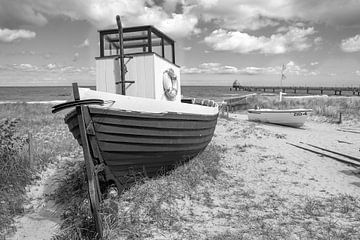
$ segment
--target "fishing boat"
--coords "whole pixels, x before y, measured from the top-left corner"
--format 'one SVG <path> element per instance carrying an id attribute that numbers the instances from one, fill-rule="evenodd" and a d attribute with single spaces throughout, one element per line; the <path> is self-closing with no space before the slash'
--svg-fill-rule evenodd
<path id="1" fill-rule="evenodd" d="M 265 109 L 248 109 L 248 119 L 251 121 L 256 121 L 260 122 L 276 124 L 281 125 L 293 127 L 299 127 L 303 126 L 307 118 L 309 113 L 312 112 L 312 109 L 289 109 L 285 110 Z"/>
<path id="2" fill-rule="evenodd" d="M 75 101 L 69 102 L 55 106 L 53 112 L 69 108 L 73 109 L 65 116 L 65 121 L 73 135 L 84 149 L 84 155 L 90 158 L 96 172 L 104 170 L 106 180 L 113 182 L 120 188 L 124 187 L 142 177 L 153 177 L 195 157 L 205 149 L 213 137 L 218 115 L 218 106 L 214 101 L 193 99 L 181 100 L 180 68 L 175 61 L 175 42 L 171 38 L 152 26 L 143 26 L 122 28 L 119 16 L 117 19 L 118 28 L 99 31 L 100 41 L 100 56 L 96 58 L 96 90 L 78 88 L 76 83 L 73 87 Z"/>

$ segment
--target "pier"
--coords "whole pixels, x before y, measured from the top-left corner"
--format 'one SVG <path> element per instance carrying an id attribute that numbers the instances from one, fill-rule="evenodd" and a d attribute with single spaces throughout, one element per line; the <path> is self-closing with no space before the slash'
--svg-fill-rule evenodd
<path id="1" fill-rule="evenodd" d="M 279 92 L 281 91 L 285 93 L 293 93 L 295 94 L 301 92 L 301 93 L 312 94 L 324 94 L 324 92 L 331 93 L 335 95 L 341 95 L 345 92 L 349 93 L 353 95 L 357 95 L 360 96 L 360 87 L 319 87 L 297 86 L 282 86 L 284 87 L 276 86 L 251 86 L 233 85 L 230 89 L 230 91 L 234 90 L 237 91 L 239 90 L 255 92 L 261 91 L 266 92 Z"/>

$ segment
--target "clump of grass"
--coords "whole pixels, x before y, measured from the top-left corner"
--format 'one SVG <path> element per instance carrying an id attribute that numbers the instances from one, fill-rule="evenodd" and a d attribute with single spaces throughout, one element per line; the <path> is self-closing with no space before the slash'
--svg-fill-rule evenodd
<path id="1" fill-rule="evenodd" d="M 62 164 L 62 168 L 65 173 L 58 181 L 59 187 L 48 197 L 56 201 L 54 202 L 60 206 L 61 206 L 60 211 L 62 211 L 62 219 L 63 221 L 59 233 L 52 238 L 56 240 L 79 239 L 94 239 L 96 235 L 95 227 L 90 210 L 90 205 L 88 199 L 88 193 L 86 181 L 84 161 L 67 161 Z"/>
<path id="2" fill-rule="evenodd" d="M 246 152 L 246 149 L 249 148 L 255 147 L 256 146 L 252 144 L 248 144 L 246 143 L 244 144 L 238 144 L 234 147 L 240 152 Z"/>
<path id="3" fill-rule="evenodd" d="M 115 198 L 110 197 L 104 200 L 101 209 L 104 227 L 104 235 L 105 239 L 140 239 L 153 236 L 151 230 L 155 228 L 165 231 L 173 231 L 179 234 L 184 234 L 181 224 L 181 208 L 178 204 L 184 200 L 193 197 L 201 183 L 205 181 L 215 181 L 221 172 L 219 165 L 220 157 L 220 153 L 224 150 L 217 146 L 210 146 L 204 152 L 189 162 L 182 165 L 170 172 L 153 179 L 143 179 L 134 184 L 131 188 L 121 193 L 119 197 Z M 54 196 L 58 203 L 65 204 L 66 212 L 61 230 L 55 239 L 91 239 L 95 236 L 93 230 L 95 229 L 91 219 L 91 215 L 88 209 L 87 194 L 83 172 L 83 164 L 73 166 L 77 169 L 69 168 L 67 176 L 60 185 Z"/>
<path id="4" fill-rule="evenodd" d="M 22 205 L 25 200 L 23 194 L 24 194 L 26 185 L 30 183 L 33 172 L 29 167 L 29 160 L 26 156 L 24 149 L 27 145 L 25 137 L 17 134 L 18 119 L 5 119 L 0 121 L 0 234 L 6 232 L 13 222 L 12 218 L 17 214 L 22 213 L 23 210 Z"/>
<path id="5" fill-rule="evenodd" d="M 219 164 L 221 148 L 214 146 L 209 146 L 203 153 L 188 163 L 179 167 L 169 174 L 154 180 L 149 180 L 142 184 L 138 184 L 122 194 L 119 199 L 116 200 L 118 212 L 116 221 L 108 224 L 110 227 L 106 232 L 109 239 L 121 236 L 128 239 L 137 238 L 151 237 L 151 229 L 157 228 L 165 232 L 174 232 L 179 235 L 184 234 L 181 224 L 181 216 L 180 212 L 183 208 L 177 204 L 185 199 L 190 199 L 196 195 L 197 188 L 205 181 L 215 181 L 221 172 Z M 212 202 L 208 198 L 206 202 Z"/>

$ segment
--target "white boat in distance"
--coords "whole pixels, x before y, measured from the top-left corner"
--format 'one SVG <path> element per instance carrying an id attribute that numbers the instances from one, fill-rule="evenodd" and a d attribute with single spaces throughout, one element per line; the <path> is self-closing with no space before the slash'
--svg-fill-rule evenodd
<path id="1" fill-rule="evenodd" d="M 312 109 L 289 109 L 285 110 L 265 109 L 248 109 L 248 119 L 251 121 L 256 121 L 275 124 L 288 126 L 293 127 L 299 127 L 303 126 L 308 116 L 308 113 L 312 112 Z"/>

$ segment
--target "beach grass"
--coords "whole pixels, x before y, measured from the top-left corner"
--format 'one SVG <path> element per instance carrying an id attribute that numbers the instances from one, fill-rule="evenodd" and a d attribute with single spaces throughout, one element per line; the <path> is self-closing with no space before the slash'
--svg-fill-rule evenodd
<path id="1" fill-rule="evenodd" d="M 352 122 L 356 122 L 360 117 L 360 98 L 356 97 L 324 97 L 302 98 L 283 98 L 282 102 L 279 101 L 279 96 L 267 96 L 257 95 L 256 97 L 252 97 L 247 100 L 247 105 L 249 108 L 253 108 L 257 106 L 261 108 L 286 109 L 297 108 L 305 108 L 313 110 L 312 115 L 318 117 L 318 120 L 322 121 L 331 122 L 335 122 L 339 120 L 339 114 L 341 113 L 344 120 Z"/>
<path id="2" fill-rule="evenodd" d="M 58 161 L 59 156 L 66 156 L 73 153 L 79 146 L 67 129 L 63 121 L 64 115 L 60 113 L 56 115 L 52 114 L 50 105 L 42 104 L 34 104 L 18 103 L 16 104 L 0 104 L 0 128 L 1 132 L 0 167 L 0 219 L 0 234 L 4 234 L 9 231 L 13 231 L 13 218 L 17 215 L 24 213 L 23 204 L 28 200 L 24 197 L 26 190 L 26 186 L 38 178 L 39 174 L 49 163 Z M 31 144 L 31 158 L 29 151 L 29 144 Z"/>
<path id="3" fill-rule="evenodd" d="M 105 194 L 106 199 L 103 202 L 101 210 L 104 228 L 104 239 L 142 239 L 152 235 L 151 229 L 158 228 L 164 231 L 176 232 L 181 235 L 184 230 L 178 224 L 181 217 L 179 213 L 180 209 L 176 202 L 180 199 L 190 199 L 196 196 L 197 189 L 203 181 L 215 181 L 221 172 L 219 165 L 220 159 L 220 153 L 226 150 L 218 146 L 211 145 L 201 154 L 188 163 L 181 165 L 169 173 L 164 173 L 156 178 L 152 179 L 145 178 L 137 182 L 129 189 L 125 190 L 115 198 Z M 66 211 L 64 215 L 64 222 L 61 227 L 61 231 L 54 239 L 92 239 L 95 233 L 94 228 L 88 208 L 87 194 L 86 189 L 83 184 L 84 175 L 78 171 L 84 167 L 80 164 L 76 170 L 69 168 L 69 177 L 65 179 L 57 190 L 54 195 L 57 200 L 57 203 L 65 205 Z"/>
<path id="4" fill-rule="evenodd" d="M 113 188 L 105 191 L 101 211 L 104 227 L 104 239 L 238 239 L 356 239 L 360 230 L 360 200 L 350 195 L 341 195 L 325 198 L 297 196 L 297 201 L 282 198 L 275 194 L 269 195 L 259 202 L 253 191 L 249 190 L 245 184 L 239 184 L 238 190 L 234 196 L 237 204 L 230 205 L 214 202 L 213 191 L 218 185 L 227 190 L 229 177 L 223 170 L 222 158 L 225 158 L 228 150 L 226 146 L 210 145 L 203 153 L 191 161 L 166 174 L 154 179 L 143 179 L 125 191 L 115 194 Z M 35 160 L 32 168 L 28 166 L 27 142 L 15 149 L 14 160 L 19 168 L 12 172 L 6 172 L 15 178 L 20 174 L 26 180 L 15 182 L 17 191 L 0 200 L 1 230 L 11 227 L 13 216 L 23 213 L 25 186 L 33 181 L 39 173 L 49 163 L 56 163 L 65 173 L 58 181 L 59 187 L 49 198 L 54 199 L 61 206 L 63 224 L 54 239 L 92 239 L 96 234 L 89 207 L 86 179 L 84 172 L 84 166 L 79 145 L 73 138 L 63 121 L 64 113 L 52 114 L 50 106 L 41 104 L 2 104 L 0 108 L 0 119 L 18 119 L 15 130 L 19 136 L 32 132 L 33 155 Z M 264 98 L 249 104 L 264 104 L 263 107 L 319 107 L 315 112 L 320 115 L 330 117 L 333 111 L 342 110 L 358 120 L 358 113 L 351 113 L 359 106 L 357 101 L 347 100 L 314 99 L 294 100 L 276 105 L 275 100 Z M 209 231 L 206 227 L 206 217 L 220 223 L 219 231 Z M 256 148 L 252 143 L 235 145 L 237 151 L 244 152 Z M 4 181 L 5 185 L 0 185 L 2 194 L 9 188 L 10 183 Z M 5 171 L 1 170 L 0 176 L 3 183 Z"/>

